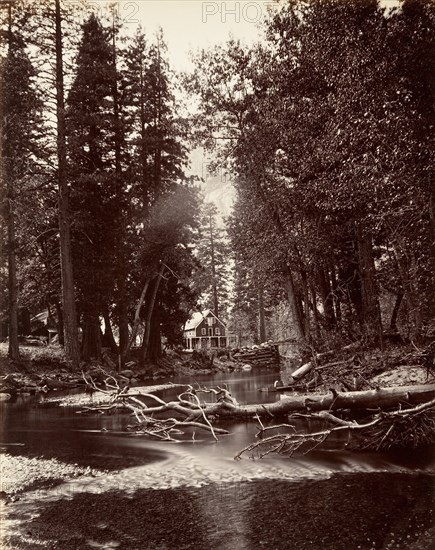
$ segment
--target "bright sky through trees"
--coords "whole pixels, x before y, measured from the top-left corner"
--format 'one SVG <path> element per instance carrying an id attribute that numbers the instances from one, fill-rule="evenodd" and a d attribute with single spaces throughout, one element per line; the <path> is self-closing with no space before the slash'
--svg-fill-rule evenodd
<path id="1" fill-rule="evenodd" d="M 225 2 L 194 0 L 123 0 L 118 3 L 119 14 L 127 28 L 131 27 L 131 33 L 135 32 L 136 27 L 140 23 L 148 35 L 155 33 L 158 27 L 162 27 L 168 46 L 169 59 L 172 67 L 176 70 L 189 70 L 192 66 L 189 60 L 189 51 L 207 47 L 226 40 L 231 34 L 249 44 L 255 41 L 261 34 L 258 24 L 267 12 L 268 6 L 274 3 L 269 1 L 251 1 L 245 0 L 234 2 Z M 93 0 L 92 4 L 103 6 L 99 9 L 104 9 L 108 3 Z"/>
<path id="2" fill-rule="evenodd" d="M 189 70 L 192 66 L 189 57 L 189 51 L 208 47 L 224 41 L 231 35 L 249 44 L 258 39 L 263 34 L 258 24 L 262 21 L 267 12 L 276 2 L 269 0 L 210 1 L 196 0 L 120 0 L 118 4 L 119 13 L 127 27 L 131 27 L 131 33 L 135 32 L 136 27 L 140 22 L 148 36 L 161 27 L 168 45 L 169 60 L 173 68 L 177 70 Z M 399 5 L 397 0 L 384 0 L 380 3 L 387 7 Z M 93 0 L 91 4 L 105 8 L 109 3 L 102 0 Z"/>

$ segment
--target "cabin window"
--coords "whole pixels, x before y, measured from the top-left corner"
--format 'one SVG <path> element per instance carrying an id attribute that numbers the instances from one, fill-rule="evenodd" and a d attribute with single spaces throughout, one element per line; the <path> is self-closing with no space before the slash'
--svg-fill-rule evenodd
<path id="1" fill-rule="evenodd" d="M 209 328 L 209 336 L 213 336 L 213 329 L 211 328 Z"/>
<path id="2" fill-rule="evenodd" d="M 206 328 L 202 328 L 201 331 L 201 333 L 204 337 L 207 333 Z"/>
<path id="3" fill-rule="evenodd" d="M 220 334 L 220 329 L 221 328 L 217 327 L 215 329 L 215 333 L 218 337 Z"/>
<path id="4" fill-rule="evenodd" d="M 214 318 L 212 317 L 208 317 L 207 320 L 209 326 L 212 326 L 214 323 Z"/>

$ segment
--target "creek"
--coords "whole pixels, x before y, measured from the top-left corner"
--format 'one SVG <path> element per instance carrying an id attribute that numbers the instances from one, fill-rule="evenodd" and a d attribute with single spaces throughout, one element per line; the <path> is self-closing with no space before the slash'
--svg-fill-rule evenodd
<path id="1" fill-rule="evenodd" d="M 155 442 L 123 431 L 132 420 L 129 414 L 77 414 L 77 408 L 53 406 L 50 402 L 28 399 L 2 405 L 2 450 L 10 454 L 31 457 L 55 458 L 66 463 L 106 470 L 106 474 L 94 478 L 86 476 L 56 486 L 27 492 L 8 506 L 9 548 L 115 548 L 134 549 L 221 548 L 238 550 L 264 548 L 352 550 L 359 548 L 428 548 L 431 537 L 435 464 L 432 453 L 354 453 L 346 450 L 346 436 L 329 440 L 327 445 L 309 454 L 291 458 L 268 456 L 261 460 L 232 460 L 235 453 L 253 441 L 256 431 L 255 422 L 228 423 L 229 434 L 214 442 L 209 434 L 190 430 L 180 443 Z M 226 384 L 239 403 L 264 403 L 278 400 L 278 394 L 259 390 L 273 383 L 277 373 L 256 371 L 195 377 L 195 383 L 211 386 Z M 158 394 L 167 400 L 176 394 L 172 388 Z M 307 421 L 302 419 L 291 423 L 302 429 Z M 182 383 L 193 379 L 179 378 L 171 381 Z"/>

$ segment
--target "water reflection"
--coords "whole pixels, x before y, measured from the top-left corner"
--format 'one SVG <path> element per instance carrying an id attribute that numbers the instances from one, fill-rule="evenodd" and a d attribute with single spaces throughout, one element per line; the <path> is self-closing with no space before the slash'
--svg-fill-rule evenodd
<path id="1" fill-rule="evenodd" d="M 202 387 L 211 387 L 222 386 L 226 387 L 237 400 L 239 404 L 243 405 L 251 403 L 268 403 L 276 401 L 279 397 L 278 393 L 265 391 L 268 387 L 273 386 L 274 381 L 279 377 L 279 373 L 268 371 L 270 370 L 263 371 L 259 370 L 254 373 L 250 372 L 224 373 L 217 373 L 212 376 L 208 375 L 200 375 L 193 377 L 177 377 L 171 380 L 175 383 L 187 383 L 191 384 L 195 387 L 198 385 Z M 171 398 L 176 397 L 177 392 L 173 390 L 167 390 L 162 394 L 166 398 Z M 201 394 L 201 399 L 210 402 L 214 401 L 214 394 Z"/>

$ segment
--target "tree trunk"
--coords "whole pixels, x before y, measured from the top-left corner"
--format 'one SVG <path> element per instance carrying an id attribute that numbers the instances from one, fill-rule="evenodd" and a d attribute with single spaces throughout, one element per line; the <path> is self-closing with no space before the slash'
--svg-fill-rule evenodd
<path id="1" fill-rule="evenodd" d="M 418 301 L 412 279 L 410 276 L 409 262 L 403 249 L 397 238 L 393 245 L 393 246 L 403 290 L 404 290 L 405 294 L 409 318 L 412 326 L 410 331 L 411 333 L 411 338 L 417 338 L 421 331 L 422 321 L 418 305 Z"/>
<path id="2" fill-rule="evenodd" d="M 71 242 L 69 196 L 67 181 L 66 133 L 65 115 L 64 80 L 62 34 L 62 26 L 60 0 L 55 0 L 56 50 L 56 86 L 57 128 L 58 184 L 58 199 L 60 242 L 62 297 L 64 328 L 64 342 L 66 358 L 71 361 L 74 367 L 79 368 L 79 351 L 77 322 L 74 289 L 73 268 Z"/>
<path id="3" fill-rule="evenodd" d="M 289 307 L 292 326 L 292 330 L 296 339 L 301 342 L 305 341 L 304 340 L 304 333 L 301 319 L 298 305 L 293 276 L 289 268 L 286 274 L 286 282 L 288 303 Z"/>
<path id="4" fill-rule="evenodd" d="M 266 404 L 256 404 L 241 406 L 229 406 L 219 407 L 220 403 L 206 408 L 206 414 L 216 414 L 220 416 L 251 417 L 260 416 L 281 415 L 294 412 L 347 409 L 356 410 L 396 407 L 400 405 L 406 407 L 435 399 L 435 384 L 430 385 L 423 385 L 382 388 L 373 390 L 346 392 L 332 392 L 328 394 L 320 395 L 313 394 L 302 396 L 284 396 L 277 402 Z"/>
<path id="5" fill-rule="evenodd" d="M 143 368 L 148 355 L 148 349 L 150 337 L 151 329 L 151 321 L 156 299 L 157 294 L 165 267 L 162 262 L 158 275 L 154 279 L 152 288 L 150 294 L 149 298 L 147 301 L 146 308 L 145 329 L 144 333 L 143 340 L 140 352 L 140 364 Z"/>
<path id="6" fill-rule="evenodd" d="M 212 280 L 212 289 L 213 303 L 214 313 L 218 318 L 219 314 L 219 307 L 217 287 L 217 280 L 216 267 L 215 254 L 214 239 L 213 224 L 212 215 L 210 214 L 209 222 L 210 238 L 210 250 L 211 258 Z"/>
<path id="7" fill-rule="evenodd" d="M 125 292 L 122 288 L 122 281 L 121 284 L 121 288 L 118 294 L 118 319 L 119 341 L 119 366 L 121 370 L 125 365 L 126 353 L 128 349 L 129 341 L 128 313 Z"/>
<path id="8" fill-rule="evenodd" d="M 265 313 L 264 302 L 264 289 L 263 285 L 259 282 L 258 289 L 258 300 L 259 322 L 259 342 L 262 343 L 266 341 Z"/>
<path id="9" fill-rule="evenodd" d="M 83 330 L 82 353 L 83 360 L 88 361 L 92 359 L 100 360 L 101 356 L 101 332 L 99 316 L 97 312 L 86 312 L 83 316 Z"/>
<path id="10" fill-rule="evenodd" d="M 311 299 L 313 314 L 313 320 L 315 335 L 317 340 L 320 341 L 321 337 L 320 328 L 319 317 L 319 313 L 317 307 L 317 299 L 315 287 L 312 283 L 310 286 Z"/>
<path id="11" fill-rule="evenodd" d="M 397 332 L 398 331 L 397 322 L 399 312 L 401 304 L 403 300 L 404 294 L 403 292 L 399 292 L 396 297 L 395 303 L 393 309 L 391 316 L 390 325 L 390 329 L 395 332 Z"/>
<path id="12" fill-rule="evenodd" d="M 13 171 L 13 150 L 8 135 L 11 131 L 7 122 L 9 113 L 1 113 L 2 117 L 2 123 L 6 128 L 1 131 L 2 140 L 0 152 L 1 161 L 0 172 L 6 192 L 6 205 L 7 243 L 8 270 L 8 356 L 13 360 L 18 360 L 20 357 L 18 338 L 18 290 L 16 256 L 16 248 L 17 246 L 15 224 L 15 195 Z M 7 6 L 8 12 L 8 39 L 9 49 L 11 48 L 12 40 L 12 3 Z"/>
<path id="13" fill-rule="evenodd" d="M 18 287 L 16 261 L 16 243 L 14 206 L 15 202 L 14 193 L 12 186 L 11 178 L 7 176 L 7 216 L 8 238 L 8 279 L 9 307 L 8 356 L 13 360 L 18 360 L 20 356 L 18 340 Z"/>
<path id="14" fill-rule="evenodd" d="M 318 267 L 318 279 L 321 299 L 325 316 L 325 322 L 327 330 L 332 330 L 336 323 L 336 321 L 333 307 L 332 292 L 330 283 L 329 278 L 326 273 L 324 267 Z"/>
<path id="15" fill-rule="evenodd" d="M 284 396 L 278 401 L 271 403 L 261 404 L 239 405 L 230 400 L 223 400 L 201 407 L 207 416 L 215 416 L 223 418 L 237 418 L 278 417 L 293 413 L 347 409 L 358 411 L 371 410 L 386 409 L 401 406 L 405 410 L 418 404 L 432 401 L 435 397 L 435 384 L 427 385 L 406 386 L 383 388 L 372 390 L 345 392 L 338 392 L 332 391 L 327 394 L 313 394 L 298 396 Z M 154 415 L 171 411 L 174 416 L 180 415 L 191 419 L 198 412 L 178 401 L 174 401 L 166 403 L 162 401 L 153 406 L 149 404 L 144 411 L 148 415 Z M 141 398 L 140 394 L 130 394 L 130 398 Z"/>
<path id="16" fill-rule="evenodd" d="M 109 312 L 107 307 L 103 307 L 103 316 L 105 327 L 105 329 L 103 337 L 104 347 L 108 347 L 114 353 L 118 354 L 118 347 L 115 340 L 112 328 L 111 323 Z"/>
<path id="17" fill-rule="evenodd" d="M 56 300 L 55 305 L 57 316 L 57 327 L 59 344 L 62 346 L 64 345 L 64 332 L 63 313 L 62 308 L 60 303 Z"/>
<path id="18" fill-rule="evenodd" d="M 357 226 L 358 255 L 359 261 L 359 271 L 362 285 L 363 321 L 364 331 L 367 337 L 378 345 L 383 350 L 383 345 L 382 326 L 378 296 L 378 292 L 375 277 L 375 269 L 372 250 L 371 236 L 365 234 L 360 226 Z"/>
<path id="19" fill-rule="evenodd" d="M 156 306 L 154 315 L 152 316 L 150 328 L 150 335 L 148 351 L 148 357 L 149 361 L 154 363 L 158 361 L 162 356 L 161 336 L 160 325 L 160 319 L 159 308 Z"/>
<path id="20" fill-rule="evenodd" d="M 331 264 L 330 270 L 331 276 L 331 292 L 332 296 L 331 296 L 335 314 L 335 325 L 340 327 L 341 319 L 341 302 L 338 284 L 336 273 L 336 269 L 334 265 L 335 264 Z"/>
<path id="21" fill-rule="evenodd" d="M 305 269 L 301 269 L 300 272 L 303 294 L 303 306 L 302 313 L 304 321 L 304 332 L 306 341 L 309 342 L 311 341 L 311 328 L 310 319 L 309 296 L 309 290 L 308 286 L 307 273 Z"/>
<path id="22" fill-rule="evenodd" d="M 431 187 L 429 205 L 429 216 L 430 224 L 429 229 L 430 243 L 430 255 L 432 270 L 432 283 L 429 288 L 429 292 L 431 293 L 429 297 L 429 309 L 434 315 L 435 311 L 435 280 L 433 276 L 435 273 L 435 185 L 432 184 Z"/>
<path id="23" fill-rule="evenodd" d="M 141 175 L 143 210 L 144 221 L 148 218 L 150 198 L 150 194 L 148 172 L 148 150 L 146 138 L 146 126 L 145 103 L 145 92 L 144 69 L 141 60 L 140 79 L 140 117 L 141 135 L 140 133 L 141 141 Z"/>
<path id="24" fill-rule="evenodd" d="M 21 334 L 28 335 L 31 333 L 31 316 L 29 311 L 26 307 L 22 307 L 24 308 L 19 309 L 18 319 L 19 327 L 18 329 Z M 49 311 L 49 316 L 51 316 L 50 312 Z"/>
<path id="25" fill-rule="evenodd" d="M 114 116 L 114 131 L 115 137 L 114 141 L 115 161 L 115 172 L 118 182 L 119 182 L 121 174 L 121 124 L 119 112 L 119 108 L 118 77 L 117 60 L 116 37 L 115 14 L 115 10 L 113 13 L 112 36 L 113 69 L 113 83 L 112 88 Z"/>
<path id="26" fill-rule="evenodd" d="M 136 307 L 134 323 L 132 330 L 132 333 L 128 342 L 127 346 L 123 352 L 123 360 L 124 362 L 131 347 L 135 341 L 141 320 L 140 312 L 148 290 L 150 280 L 151 279 L 147 278 L 144 285 L 140 298 Z"/>
<path id="27" fill-rule="evenodd" d="M 119 348 L 113 338 L 113 332 L 111 331 L 112 337 L 110 338 L 112 350 L 118 352 L 118 366 L 119 370 L 123 370 L 125 363 L 125 356 L 129 341 L 128 320 L 128 316 L 126 299 L 126 290 L 127 270 L 125 267 L 128 263 L 123 245 L 126 234 L 126 228 L 122 208 L 122 201 L 120 201 L 118 206 L 119 240 L 121 247 L 119 253 L 120 266 L 117 272 L 117 288 L 119 343 Z M 116 186 L 122 196 L 122 171 L 121 156 L 123 142 L 123 138 L 121 130 L 122 124 L 120 113 L 120 103 L 118 85 L 117 48 L 116 40 L 117 34 L 116 24 L 117 22 L 115 11 L 113 12 L 112 31 L 113 73 L 113 84 L 112 88 L 113 98 L 114 120 L 114 138 L 115 168 Z"/>

